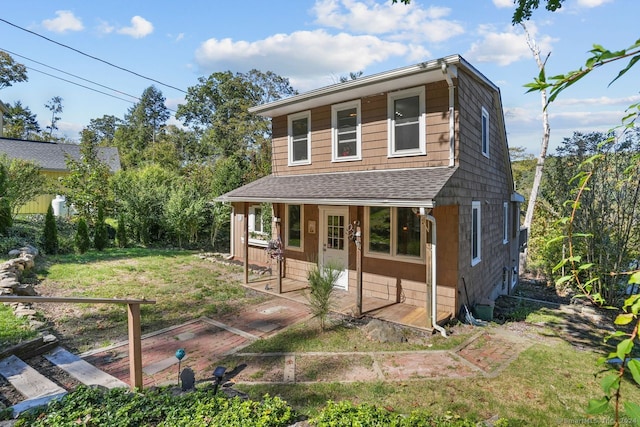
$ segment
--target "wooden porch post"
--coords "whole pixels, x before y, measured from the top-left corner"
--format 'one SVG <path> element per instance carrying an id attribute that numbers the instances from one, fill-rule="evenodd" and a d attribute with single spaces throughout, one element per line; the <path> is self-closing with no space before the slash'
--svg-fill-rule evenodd
<path id="1" fill-rule="evenodd" d="M 243 205 L 244 207 L 244 220 L 243 227 L 244 245 L 243 249 L 244 267 L 244 285 L 249 283 L 249 229 L 249 204 L 245 202 Z"/>
<path id="2" fill-rule="evenodd" d="M 276 205 L 272 205 L 272 210 L 274 219 L 275 229 L 275 237 L 277 241 L 282 242 L 281 235 L 281 220 L 280 209 L 276 210 Z M 281 255 L 276 259 L 277 267 L 277 275 L 276 290 L 278 294 L 282 294 L 282 265 L 283 261 Z"/>
<path id="3" fill-rule="evenodd" d="M 130 380 L 130 385 L 132 390 L 143 388 L 142 371 L 141 329 L 140 314 L 140 304 L 134 303 L 128 303 L 128 324 L 129 346 L 129 358 Z"/>
<path id="4" fill-rule="evenodd" d="M 363 312 L 362 303 L 363 285 L 362 280 L 363 278 L 362 273 L 362 241 L 361 228 L 358 220 L 356 227 L 356 232 L 355 236 L 356 240 L 356 273 L 357 285 L 356 308 L 356 316 L 358 317 L 362 316 L 362 310 Z"/>

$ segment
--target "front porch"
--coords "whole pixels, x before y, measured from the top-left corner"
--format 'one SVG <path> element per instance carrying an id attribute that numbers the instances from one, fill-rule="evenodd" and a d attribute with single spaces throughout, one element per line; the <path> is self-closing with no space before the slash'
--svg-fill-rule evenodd
<path id="1" fill-rule="evenodd" d="M 362 308 L 363 316 L 367 316 L 401 325 L 427 330 L 433 330 L 430 326 L 429 315 L 425 307 L 419 307 L 403 303 L 396 303 L 388 300 L 362 296 Z M 308 304 L 307 296 L 309 291 L 308 282 L 285 278 L 281 279 L 281 293 L 277 292 L 278 282 L 277 277 L 272 276 L 251 281 L 243 286 L 253 290 L 306 304 Z M 352 316 L 356 311 L 356 293 L 336 289 L 335 293 L 338 297 L 334 299 L 334 312 Z M 439 312 L 437 318 L 438 325 L 442 325 L 451 319 L 451 313 Z"/>

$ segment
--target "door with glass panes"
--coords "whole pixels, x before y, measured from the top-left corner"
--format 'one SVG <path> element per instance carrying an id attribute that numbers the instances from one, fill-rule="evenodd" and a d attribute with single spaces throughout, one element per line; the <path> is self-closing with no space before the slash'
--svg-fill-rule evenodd
<path id="1" fill-rule="evenodd" d="M 348 218 L 348 208 L 344 207 L 320 207 L 320 214 L 321 222 L 319 231 L 320 235 L 319 242 L 320 246 L 319 251 L 320 256 L 319 259 L 320 268 L 328 264 L 339 267 L 342 271 L 336 284 L 335 287 L 339 289 L 347 290 L 348 286 L 348 240 L 347 236 Z"/>

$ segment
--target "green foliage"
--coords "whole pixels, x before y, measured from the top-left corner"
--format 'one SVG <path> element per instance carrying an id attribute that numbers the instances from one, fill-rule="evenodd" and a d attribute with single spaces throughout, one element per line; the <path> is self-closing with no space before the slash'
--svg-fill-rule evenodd
<path id="1" fill-rule="evenodd" d="M 435 416 L 423 411 L 416 411 L 407 416 L 392 412 L 384 408 L 368 404 L 355 405 L 348 401 L 335 402 L 329 401 L 321 413 L 316 417 L 310 420 L 310 425 L 318 427 L 349 427 L 353 426 L 364 427 L 375 427 L 380 426 L 395 427 L 431 426 L 474 427 L 479 425 L 475 422 L 450 413 L 443 416 Z M 503 423 L 500 425 L 508 425 Z"/>
<path id="2" fill-rule="evenodd" d="M 41 129 L 36 114 L 32 113 L 28 107 L 23 107 L 21 101 L 15 101 L 14 104 L 8 104 L 8 112 L 4 114 L 5 123 L 4 124 L 4 136 L 10 138 L 38 140 L 42 140 L 41 133 Z"/>
<path id="3" fill-rule="evenodd" d="M 56 218 L 55 218 L 52 205 L 50 204 L 48 207 L 47 212 L 45 218 L 43 236 L 43 249 L 46 254 L 55 254 L 58 252 L 59 246 Z"/>
<path id="4" fill-rule="evenodd" d="M 167 389 L 148 390 L 136 393 L 122 388 L 109 390 L 80 386 L 73 392 L 45 407 L 21 414 L 15 427 L 28 426 L 74 425 L 126 427 L 143 426 L 173 427 L 238 426 L 282 427 L 292 425 L 297 415 L 283 400 L 267 395 L 259 402 L 242 400 L 238 398 L 228 399 L 221 394 L 215 395 L 212 388 L 203 388 L 186 394 L 176 395 Z"/>
<path id="5" fill-rule="evenodd" d="M 18 343 L 26 339 L 34 338 L 38 333 L 29 327 L 29 323 L 26 317 L 16 317 L 13 313 L 12 307 L 2 304 L 0 307 L 0 348 L 4 348 Z"/>
<path id="6" fill-rule="evenodd" d="M 81 254 L 86 253 L 89 249 L 91 244 L 90 240 L 88 227 L 86 221 L 83 217 L 80 217 L 78 221 L 77 230 L 75 236 L 74 242 L 76 250 Z"/>
<path id="7" fill-rule="evenodd" d="M 191 243 L 196 242 L 198 238 L 198 232 L 204 224 L 206 217 L 207 199 L 201 196 L 188 184 L 183 184 L 172 190 L 164 210 L 166 224 L 171 232 L 178 237 L 179 246 L 182 248 L 183 240 L 187 239 Z"/>
<path id="8" fill-rule="evenodd" d="M 321 268 L 314 266 L 308 273 L 308 279 L 310 291 L 307 297 L 309 304 L 310 311 L 314 317 L 318 318 L 321 330 L 325 330 L 326 326 L 327 317 L 333 305 L 333 296 L 336 284 L 343 271 L 342 267 L 331 263 L 327 263 Z"/>
<path id="9" fill-rule="evenodd" d="M 22 64 L 18 63 L 7 53 L 0 50 L 0 89 L 12 86 L 13 83 L 24 82 L 28 80 L 26 67 Z"/>
<path id="10" fill-rule="evenodd" d="M 104 208 L 100 205 L 98 207 L 97 217 L 94 229 L 94 238 L 93 242 L 94 246 L 97 250 L 101 251 L 107 247 L 109 239 L 107 228 L 105 221 L 104 214 Z"/>
<path id="11" fill-rule="evenodd" d="M 6 187 L 5 194 L 10 204 L 12 216 L 16 216 L 21 206 L 32 200 L 37 196 L 44 193 L 46 189 L 46 177 L 41 173 L 41 169 L 36 163 L 32 161 L 20 159 L 10 159 L 3 153 L 0 157 L 0 162 L 7 171 L 8 181 Z"/>
<path id="12" fill-rule="evenodd" d="M 82 140 L 80 146 L 81 159 L 77 160 L 67 156 L 66 163 L 70 173 L 61 180 L 65 188 L 63 191 L 69 206 L 73 205 L 80 215 L 91 224 L 95 224 L 97 215 L 98 205 L 106 208 L 111 205 L 112 196 L 110 192 L 110 183 L 111 172 L 108 165 L 101 160 L 98 155 L 98 142 L 94 133 L 86 129 L 82 133 Z"/>
<path id="13" fill-rule="evenodd" d="M 127 234 L 125 222 L 124 215 L 120 214 L 118 217 L 116 232 L 116 243 L 119 248 L 127 248 L 128 244 Z"/>
<path id="14" fill-rule="evenodd" d="M 12 224 L 13 221 L 11 213 L 11 209 L 9 197 L 7 197 L 7 189 L 9 185 L 7 171 L 4 165 L 0 164 L 0 234 L 4 234 Z"/>

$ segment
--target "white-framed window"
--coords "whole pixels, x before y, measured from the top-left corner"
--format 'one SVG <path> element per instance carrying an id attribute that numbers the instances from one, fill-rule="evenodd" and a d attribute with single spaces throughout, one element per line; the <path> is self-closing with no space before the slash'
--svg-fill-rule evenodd
<path id="1" fill-rule="evenodd" d="M 390 258 L 401 258 L 406 261 L 415 262 L 424 262 L 424 247 L 426 243 L 426 234 L 422 228 L 420 217 L 414 213 L 413 208 L 395 207 L 368 207 L 365 216 L 365 225 L 366 233 L 365 252 L 369 257 Z"/>
<path id="2" fill-rule="evenodd" d="M 471 220 L 471 265 L 473 266 L 477 264 L 481 261 L 481 205 L 479 201 L 472 201 Z"/>
<path id="3" fill-rule="evenodd" d="M 482 106 L 481 125 L 481 147 L 483 156 L 489 157 L 490 140 L 489 135 L 490 123 L 489 114 L 487 110 Z"/>
<path id="4" fill-rule="evenodd" d="M 311 163 L 311 111 L 306 111 L 288 116 L 288 160 L 289 166 L 302 165 Z"/>
<path id="5" fill-rule="evenodd" d="M 389 93 L 388 98 L 388 153 L 389 157 L 394 157 L 418 155 L 422 155 L 426 154 L 426 117 L 425 88 L 422 86 L 395 92 Z"/>
<path id="6" fill-rule="evenodd" d="M 509 239 L 509 206 L 508 202 L 503 202 L 503 244 L 504 244 L 508 243 Z"/>
<path id="7" fill-rule="evenodd" d="M 286 225 L 285 234 L 285 246 L 289 249 L 300 251 L 304 249 L 303 243 L 304 231 L 303 226 L 304 222 L 303 215 L 303 205 L 295 205 L 286 205 L 285 214 L 285 221 Z"/>
<path id="8" fill-rule="evenodd" d="M 269 238 L 264 222 L 267 215 L 263 215 L 263 209 L 261 205 L 249 206 L 248 219 L 249 243 L 256 245 L 266 245 Z"/>
<path id="9" fill-rule="evenodd" d="M 361 102 L 359 100 L 332 105 L 332 161 L 344 161 L 361 160 Z"/>

